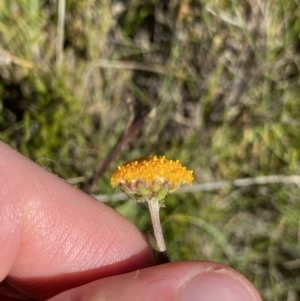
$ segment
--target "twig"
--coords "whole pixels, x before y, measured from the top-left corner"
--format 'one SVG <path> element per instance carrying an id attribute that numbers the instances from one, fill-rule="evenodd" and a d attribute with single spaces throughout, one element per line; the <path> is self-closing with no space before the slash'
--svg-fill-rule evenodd
<path id="1" fill-rule="evenodd" d="M 151 111 L 146 114 L 143 114 L 139 116 L 136 115 L 136 111 L 135 113 L 131 102 L 128 102 L 130 113 L 129 119 L 126 127 L 115 145 L 107 156 L 98 166 L 91 181 L 87 182 L 84 189 L 86 193 L 91 193 L 95 188 L 97 181 L 102 175 L 105 171 L 109 165 L 119 153 L 121 149 L 131 136 L 136 133 L 139 129 L 143 127 L 146 119 L 151 116 Z"/>
<path id="2" fill-rule="evenodd" d="M 213 191 L 222 189 L 226 187 L 243 187 L 255 185 L 259 185 L 279 183 L 284 184 L 294 184 L 300 186 L 300 176 L 298 175 L 282 176 L 284 175 L 271 175 L 269 176 L 263 176 L 252 178 L 239 178 L 232 181 L 222 181 L 212 182 L 200 184 L 195 184 L 192 186 L 186 186 L 179 189 L 175 194 L 190 193 L 205 191 Z M 111 195 L 93 195 L 96 199 L 102 202 L 115 201 L 122 201 L 128 199 L 128 195 L 124 193 L 116 193 Z"/>
<path id="3" fill-rule="evenodd" d="M 63 59 L 63 54 L 64 34 L 65 14 L 65 4 L 66 6 L 65 0 L 59 0 L 58 5 L 58 14 L 57 31 L 56 50 L 56 66 L 59 67 L 61 66 Z"/>

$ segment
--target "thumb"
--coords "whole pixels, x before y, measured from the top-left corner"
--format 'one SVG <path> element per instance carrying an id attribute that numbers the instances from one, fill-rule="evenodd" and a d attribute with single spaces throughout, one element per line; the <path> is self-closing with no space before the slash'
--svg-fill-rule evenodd
<path id="1" fill-rule="evenodd" d="M 217 300 L 228 301 L 261 301 L 259 294 L 250 282 L 240 274 L 234 270 L 221 264 L 210 262 L 199 262 L 182 262 L 166 264 L 136 271 L 95 281 L 91 283 L 65 292 L 49 300 L 50 301 L 79 300 L 91 301 L 100 300 L 106 300 L 115 301 L 119 300 L 130 301 L 176 301 L 213 301 Z"/>

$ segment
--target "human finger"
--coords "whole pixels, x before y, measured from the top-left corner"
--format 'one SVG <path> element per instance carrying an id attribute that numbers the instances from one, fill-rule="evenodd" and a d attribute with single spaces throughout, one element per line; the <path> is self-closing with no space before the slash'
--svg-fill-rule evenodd
<path id="1" fill-rule="evenodd" d="M 131 271 L 153 265 L 152 250 L 142 233 L 130 222 L 114 210 L 83 193 L 66 182 L 35 164 L 0 141 L 0 241 L 4 242 L 0 249 L 0 282 L 4 280 L 27 295 L 37 298 L 48 298 L 64 290 L 98 279 Z"/>
<path id="2" fill-rule="evenodd" d="M 177 301 L 213 301 L 217 300 L 228 301 L 261 301 L 259 294 L 250 282 L 238 272 L 228 267 L 218 263 L 199 261 L 184 262 L 172 263 L 148 268 L 129 273 L 95 281 L 94 282 L 65 292 L 47 301 L 63 301 L 67 300 L 86 301 L 106 300 L 115 301 Z"/>

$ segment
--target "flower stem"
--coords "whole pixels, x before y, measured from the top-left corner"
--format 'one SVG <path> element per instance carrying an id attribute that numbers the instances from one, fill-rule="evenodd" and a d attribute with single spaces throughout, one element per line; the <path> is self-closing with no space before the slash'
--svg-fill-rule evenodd
<path id="1" fill-rule="evenodd" d="M 159 215 L 160 204 L 158 199 L 153 198 L 149 200 L 147 200 L 150 212 L 150 214 L 153 226 L 154 234 L 157 245 L 158 251 L 160 252 L 164 252 L 166 251 L 166 247 L 162 231 Z"/>

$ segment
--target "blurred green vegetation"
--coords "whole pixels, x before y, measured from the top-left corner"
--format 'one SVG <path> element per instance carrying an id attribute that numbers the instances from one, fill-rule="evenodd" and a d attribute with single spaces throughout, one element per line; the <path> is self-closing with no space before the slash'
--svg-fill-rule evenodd
<path id="1" fill-rule="evenodd" d="M 196 183 L 226 180 L 275 174 L 282 175 L 299 174 L 300 161 L 299 116 L 300 76 L 300 0 L 238 1 L 234 0 L 164 1 L 113 1 L 79 0 L 67 1 L 64 28 L 63 51 L 58 47 L 57 30 L 58 13 L 57 0 L 0 1 L 0 138 L 45 168 L 83 189 L 96 172 L 96 166 L 107 157 L 125 129 L 132 114 L 130 107 L 135 111 L 134 117 L 150 114 L 145 120 L 145 124 L 124 143 L 118 155 L 98 181 L 93 193 L 110 194 L 114 192 L 109 183 L 110 175 L 117 165 L 140 156 L 157 154 L 176 159 L 194 171 Z M 174 195 L 168 199 L 166 207 L 161 213 L 168 249 L 173 260 L 200 259 L 220 261 L 240 271 L 258 288 L 264 300 L 300 300 L 300 187 L 292 183 L 243 187 L 234 187 L 213 191 Z M 133 221 L 143 232 L 150 229 L 149 215 L 145 208 L 130 201 L 108 203 Z"/>

